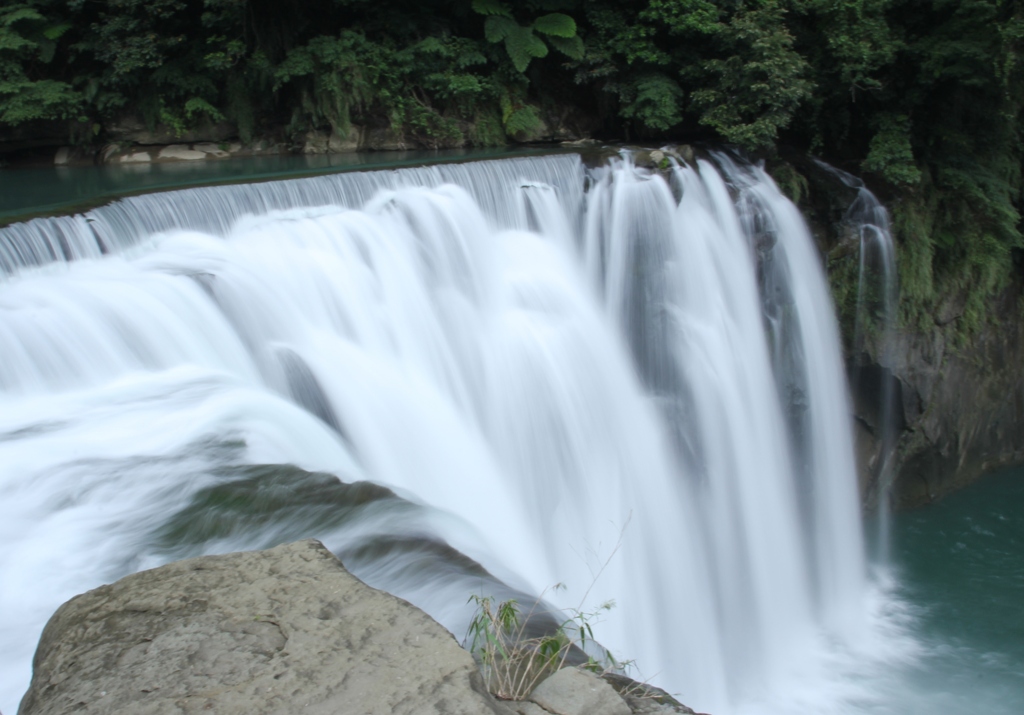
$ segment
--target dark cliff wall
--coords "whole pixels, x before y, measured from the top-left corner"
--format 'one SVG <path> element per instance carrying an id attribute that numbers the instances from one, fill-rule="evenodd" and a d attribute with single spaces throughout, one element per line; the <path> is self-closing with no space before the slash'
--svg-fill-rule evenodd
<path id="1" fill-rule="evenodd" d="M 927 503 L 971 482 L 996 467 L 1024 461 L 1024 312 L 1021 307 L 1021 281 L 1017 279 L 992 303 L 988 322 L 968 338 L 959 333 L 955 319 L 943 325 L 936 323 L 930 330 L 901 326 L 888 344 L 871 346 L 867 352 L 851 357 L 851 376 L 865 494 L 869 502 L 877 500 L 879 478 L 884 479 L 883 459 L 890 459 L 893 505 L 904 508 Z M 891 455 L 885 455 L 879 400 L 888 382 L 893 395 L 895 442 Z"/>
<path id="2" fill-rule="evenodd" d="M 894 507 L 905 508 L 926 504 L 964 486 L 997 467 L 1024 462 L 1024 261 L 1017 250 L 998 290 L 971 281 L 966 269 L 957 276 L 955 267 L 946 268 L 946 284 L 937 279 L 929 298 L 920 297 L 908 283 L 901 291 L 892 326 L 887 333 L 877 322 L 856 333 L 859 241 L 845 214 L 857 194 L 804 157 L 795 157 L 771 169 L 779 182 L 802 207 L 826 261 L 844 339 L 853 405 L 862 496 L 867 509 L 874 509 L 887 488 Z M 897 256 L 908 262 L 910 239 L 897 222 L 894 232 Z M 913 268 L 897 264 L 902 281 L 909 283 Z M 885 203 L 899 207 L 900 196 L 889 196 Z"/>

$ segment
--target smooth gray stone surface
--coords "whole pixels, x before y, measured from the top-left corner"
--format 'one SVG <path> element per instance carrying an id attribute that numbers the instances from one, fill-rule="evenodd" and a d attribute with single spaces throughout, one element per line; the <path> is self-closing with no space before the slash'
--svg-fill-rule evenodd
<path id="1" fill-rule="evenodd" d="M 617 692 L 605 681 L 591 673 L 574 668 L 563 668 L 541 682 L 528 699 L 555 715 L 631 715 L 631 709 Z"/>
<path id="2" fill-rule="evenodd" d="M 450 715 L 511 714 L 512 710 L 488 695 L 473 659 L 446 630 L 413 605 L 361 583 L 318 541 L 308 540 L 267 550 L 196 558 L 141 572 L 81 595 L 62 605 L 46 626 L 35 657 L 33 681 L 18 713 L 22 715 L 89 713 L 261 715 L 275 713 L 352 714 L 431 713 Z"/>

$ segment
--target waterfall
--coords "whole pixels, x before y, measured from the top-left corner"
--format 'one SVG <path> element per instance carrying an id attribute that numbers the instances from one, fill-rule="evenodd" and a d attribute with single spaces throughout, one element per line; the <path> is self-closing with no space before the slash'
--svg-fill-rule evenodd
<path id="1" fill-rule="evenodd" d="M 507 184 L 527 177 L 563 192 L 567 206 L 572 206 L 584 189 L 574 162 L 548 157 L 487 162 L 488 169 L 480 169 L 483 162 L 412 167 L 389 171 L 343 173 L 299 179 L 190 189 L 128 197 L 75 216 L 41 218 L 0 228 L 0 278 L 29 266 L 91 258 L 124 251 L 155 234 L 174 229 L 193 230 L 223 237 L 241 217 L 294 208 L 329 207 L 361 207 L 380 191 L 408 187 L 436 187 L 450 182 L 466 188 L 480 208 L 505 227 L 517 225 L 516 204 L 507 194 Z"/>
<path id="2" fill-rule="evenodd" d="M 883 365 L 894 360 L 898 284 L 895 249 L 887 210 L 859 178 L 815 159 L 817 165 L 854 192 L 855 196 L 843 216 L 842 224 L 856 234 L 858 249 L 858 283 L 852 352 L 858 361 L 865 359 L 873 346 L 876 361 Z M 878 458 L 874 468 L 875 498 L 877 504 L 878 544 L 883 560 L 888 558 L 887 551 L 890 540 L 892 470 L 900 428 L 897 415 L 898 381 L 882 367 L 871 385 L 877 393 L 877 405 L 873 406 L 873 427 L 878 444 Z M 855 364 L 852 374 L 855 385 L 865 379 L 863 365 Z"/>
<path id="3" fill-rule="evenodd" d="M 595 637 L 618 658 L 635 659 L 639 672 L 694 707 L 721 715 L 782 701 L 828 647 L 855 641 L 864 624 L 865 569 L 846 393 L 836 328 L 820 260 L 799 214 L 763 171 L 720 156 L 662 174 L 634 167 L 628 156 L 588 171 L 577 156 L 561 155 L 188 190 L 128 198 L 81 216 L 38 220 L 0 230 L 0 463 L 0 577 L 1 707 L 12 709 L 27 686 L 31 654 L 45 620 L 62 601 L 88 588 L 182 556 L 268 546 L 291 538 L 320 537 L 359 577 L 424 607 L 461 639 L 469 619 L 468 594 L 543 596 L 553 610 L 616 603 L 594 626 Z"/>

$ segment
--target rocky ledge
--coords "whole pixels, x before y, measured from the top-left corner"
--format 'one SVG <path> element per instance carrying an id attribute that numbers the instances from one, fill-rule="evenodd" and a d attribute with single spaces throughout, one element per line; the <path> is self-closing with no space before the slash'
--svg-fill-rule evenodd
<path id="1" fill-rule="evenodd" d="M 543 682 L 526 702 L 499 701 L 489 694 L 474 660 L 445 629 L 413 605 L 361 583 L 318 541 L 308 540 L 266 550 L 196 558 L 137 573 L 69 600 L 46 625 L 35 656 L 33 680 L 18 712 L 22 715 L 69 713 L 136 713 L 143 715 L 302 713 L 415 713 L 531 715 L 628 715 L 632 713 L 693 713 L 662 693 L 614 676 L 603 679 L 580 670 L 565 668 Z"/>

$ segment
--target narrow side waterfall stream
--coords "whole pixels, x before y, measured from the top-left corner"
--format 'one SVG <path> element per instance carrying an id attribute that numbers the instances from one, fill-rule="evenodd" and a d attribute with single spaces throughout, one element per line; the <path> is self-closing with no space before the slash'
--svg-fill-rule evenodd
<path id="1" fill-rule="evenodd" d="M 555 608 L 617 604 L 594 625 L 595 637 L 618 658 L 636 660 L 638 674 L 711 714 L 914 713 L 914 693 L 893 696 L 891 686 L 920 653 L 891 575 L 869 575 L 859 514 L 846 388 L 837 331 L 820 259 L 798 212 L 762 171 L 721 157 L 662 176 L 632 166 L 628 157 L 589 171 L 577 156 L 561 155 L 186 190 L 127 199 L 82 215 L 0 228 L 0 709 L 12 714 L 28 684 L 32 654 L 45 620 L 69 597 L 132 572 L 187 556 L 263 547 L 303 537 L 319 537 L 361 579 L 420 605 L 461 639 L 471 615 L 469 594 L 543 598 Z"/>

